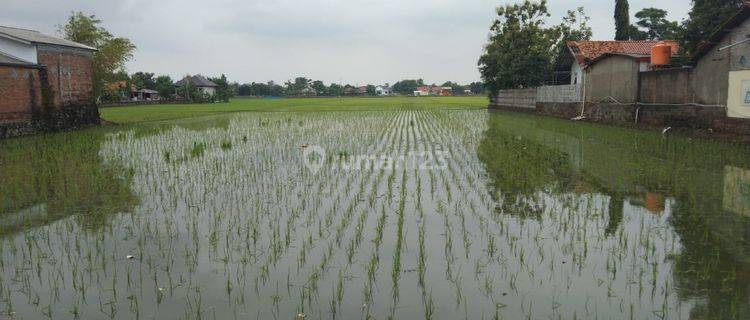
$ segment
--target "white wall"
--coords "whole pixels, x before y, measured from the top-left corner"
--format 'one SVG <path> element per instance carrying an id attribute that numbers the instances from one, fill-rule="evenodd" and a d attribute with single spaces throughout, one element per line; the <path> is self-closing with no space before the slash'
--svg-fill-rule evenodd
<path id="1" fill-rule="evenodd" d="M 578 63 L 578 62 L 573 61 L 571 68 L 571 85 L 578 84 L 582 84 L 583 71 L 581 67 Z"/>
<path id="2" fill-rule="evenodd" d="M 13 57 L 17 58 L 36 64 L 37 62 L 37 53 L 36 46 L 30 44 L 26 44 L 19 42 L 0 37 L 0 51 Z"/>
<path id="3" fill-rule="evenodd" d="M 214 95 L 215 93 L 215 88 L 211 87 L 200 87 L 199 89 L 205 93 L 205 94 Z"/>

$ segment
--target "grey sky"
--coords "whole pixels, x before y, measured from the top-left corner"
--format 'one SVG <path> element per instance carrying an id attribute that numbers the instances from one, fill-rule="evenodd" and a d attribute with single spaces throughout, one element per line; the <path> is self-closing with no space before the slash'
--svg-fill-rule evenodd
<path id="1" fill-rule="evenodd" d="M 441 83 L 448 80 L 466 83 L 479 80 L 476 63 L 488 35 L 488 29 L 495 15 L 494 8 L 511 0 L 217 0 L 209 1 L 187 0 L 5 0 L 0 15 L 0 25 L 30 28 L 56 35 L 56 26 L 64 23 L 71 11 L 82 11 L 87 14 L 96 14 L 115 35 L 130 38 L 138 47 L 134 60 L 128 64 L 129 72 L 146 71 L 178 77 L 198 73 L 212 76 L 224 73 L 233 81 L 246 82 L 272 80 L 282 82 L 299 75 L 331 82 L 342 82 L 354 84 L 391 83 L 404 78 L 424 78 L 427 82 Z M 569 9 L 584 5 L 590 17 L 595 39 L 611 39 L 614 33 L 613 18 L 614 0 L 550 0 L 551 22 L 556 22 Z M 643 0 L 630 0 L 631 14 L 645 7 L 658 7 L 668 10 L 672 20 L 683 20 L 689 10 L 690 0 L 649 1 Z"/>

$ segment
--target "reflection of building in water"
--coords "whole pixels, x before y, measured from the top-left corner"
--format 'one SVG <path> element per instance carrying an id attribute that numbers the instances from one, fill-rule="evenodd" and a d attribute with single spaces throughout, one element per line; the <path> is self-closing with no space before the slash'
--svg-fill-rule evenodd
<path id="1" fill-rule="evenodd" d="M 723 198 L 724 209 L 728 211 L 750 217 L 750 170 L 748 170 L 731 166 L 726 166 L 724 170 L 725 174 L 724 181 L 724 200 Z"/>

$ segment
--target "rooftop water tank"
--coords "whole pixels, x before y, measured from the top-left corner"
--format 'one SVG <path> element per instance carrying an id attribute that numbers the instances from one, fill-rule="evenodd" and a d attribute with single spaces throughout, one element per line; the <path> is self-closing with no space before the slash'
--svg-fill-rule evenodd
<path id="1" fill-rule="evenodd" d="M 657 67 L 662 66 L 666 66 L 670 65 L 671 61 L 672 53 L 672 48 L 670 43 L 664 42 L 660 42 L 652 47 L 651 62 L 652 66 Z"/>

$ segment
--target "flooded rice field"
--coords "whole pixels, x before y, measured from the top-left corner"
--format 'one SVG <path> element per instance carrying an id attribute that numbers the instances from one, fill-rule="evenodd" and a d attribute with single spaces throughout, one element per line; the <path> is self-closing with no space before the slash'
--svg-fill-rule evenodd
<path id="1" fill-rule="evenodd" d="M 750 147 L 528 116 L 482 111 L 400 111 L 388 112 L 250 113 L 156 124 L 105 128 L 0 142 L 0 319 L 610 319 L 750 319 Z"/>

